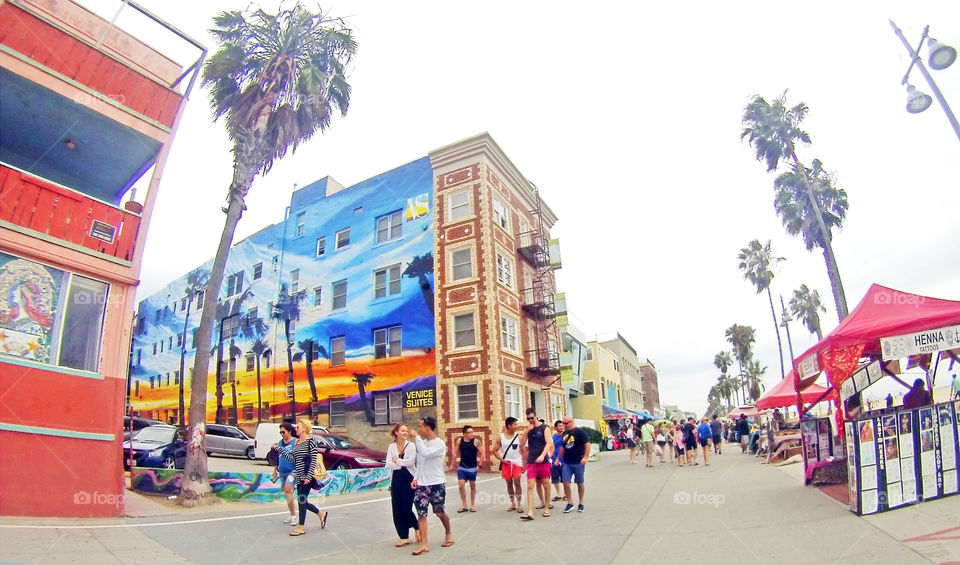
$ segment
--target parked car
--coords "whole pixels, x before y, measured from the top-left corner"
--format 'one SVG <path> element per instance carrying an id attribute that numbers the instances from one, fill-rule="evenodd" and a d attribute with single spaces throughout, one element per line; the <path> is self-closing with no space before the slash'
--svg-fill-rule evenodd
<path id="1" fill-rule="evenodd" d="M 314 429 L 311 435 L 320 442 L 325 466 L 329 469 L 337 470 L 371 468 L 381 467 L 385 465 L 386 457 L 385 452 L 372 449 L 353 439 L 345 436 L 321 432 Z"/>
<path id="2" fill-rule="evenodd" d="M 144 467 L 165 468 L 169 469 L 176 468 L 182 469 L 185 463 L 186 451 L 185 430 L 178 427 L 160 424 L 141 429 L 131 440 L 123 442 L 123 461 L 124 469 L 129 469 L 130 453 L 131 449 L 135 467 Z"/>
<path id="3" fill-rule="evenodd" d="M 281 437 L 279 432 L 280 428 L 280 423 L 267 422 L 259 423 L 256 430 L 254 441 L 254 459 L 261 460 L 266 460 L 267 455 L 271 447 L 280 441 Z M 328 433 L 328 431 L 324 426 L 315 425 L 312 429 L 316 432 Z"/>
<path id="4" fill-rule="evenodd" d="M 250 459 L 254 459 L 255 450 L 254 445 L 254 439 L 237 427 L 219 424 L 206 424 L 206 449 L 208 455 L 219 454 L 245 456 Z"/>
<path id="5" fill-rule="evenodd" d="M 165 424 L 161 421 L 135 416 L 131 418 L 130 416 L 124 416 L 123 423 L 123 437 L 124 441 L 128 440 L 131 434 L 131 421 L 132 419 L 133 436 L 142 429 L 151 426 Z"/>

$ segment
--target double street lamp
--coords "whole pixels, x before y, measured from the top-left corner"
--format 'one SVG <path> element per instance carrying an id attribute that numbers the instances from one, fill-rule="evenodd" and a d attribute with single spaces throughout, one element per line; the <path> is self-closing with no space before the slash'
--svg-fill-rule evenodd
<path id="1" fill-rule="evenodd" d="M 902 84 L 906 85 L 908 98 L 906 108 L 909 113 L 919 113 L 925 111 L 932 103 L 932 97 L 918 90 L 908 82 L 909 76 L 915 64 L 930 87 L 934 95 L 944 110 L 959 140 L 960 138 L 960 125 L 936 84 L 924 65 L 918 54 L 924 40 L 927 39 L 929 55 L 928 64 L 933 70 L 944 70 L 953 64 L 957 57 L 957 51 L 953 47 L 943 44 L 929 36 L 929 26 L 925 27 L 921 38 L 916 50 L 912 48 L 899 28 L 890 20 L 890 24 L 896 34 L 900 39 L 910 55 L 911 61 L 907 71 L 902 80 Z"/>

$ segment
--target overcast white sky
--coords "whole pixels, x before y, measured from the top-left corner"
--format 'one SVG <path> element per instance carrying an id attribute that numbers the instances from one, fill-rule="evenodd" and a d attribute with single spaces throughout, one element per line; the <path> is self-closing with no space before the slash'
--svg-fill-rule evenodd
<path id="1" fill-rule="evenodd" d="M 772 99 L 789 87 L 789 102 L 805 101 L 811 109 L 805 124 L 814 144 L 800 149 L 801 160 L 821 159 L 850 197 L 849 217 L 834 244 L 851 310 L 873 282 L 912 292 L 960 300 L 960 189 L 960 142 L 937 104 L 921 115 L 908 115 L 902 78 L 910 59 L 886 20 L 892 17 L 915 46 L 926 23 L 936 39 L 960 48 L 960 2 L 813 2 L 751 6 L 712 2 L 543 2 L 357 1 L 337 0 L 320 5 L 355 28 L 360 50 L 350 79 L 354 91 L 348 115 L 254 184 L 236 241 L 282 218 L 294 182 L 302 186 L 328 174 L 347 186 L 422 156 L 429 151 L 483 131 L 490 133 L 558 215 L 564 266 L 557 279 L 588 334 L 618 331 L 658 367 L 661 402 L 700 412 L 717 374 L 711 363 L 715 353 L 728 348 L 723 330 L 735 322 L 757 328 L 757 356 L 767 368 L 767 387 L 781 377 L 767 297 L 758 296 L 737 270 L 736 252 L 753 238 L 771 239 L 778 254 L 787 258 L 772 287 L 787 298 L 802 282 L 818 290 L 826 302 L 825 333 L 838 323 L 821 253 L 807 253 L 800 239 L 787 236 L 772 207 L 772 178 L 740 139 L 742 108 L 753 93 Z M 205 92 L 196 90 L 188 106 L 167 165 L 151 225 L 138 297 L 144 298 L 214 254 L 224 217 L 220 210 L 231 173 L 229 146 L 221 125 L 211 123 Z M 206 31 L 217 10 L 245 8 L 248 2 L 140 0 L 144 6 L 215 49 Z M 947 99 L 960 111 L 960 63 L 933 75 Z M 796 324 L 791 331 L 797 355 L 815 341 Z M 921 75 L 914 69 L 912 83 L 930 93 Z"/>

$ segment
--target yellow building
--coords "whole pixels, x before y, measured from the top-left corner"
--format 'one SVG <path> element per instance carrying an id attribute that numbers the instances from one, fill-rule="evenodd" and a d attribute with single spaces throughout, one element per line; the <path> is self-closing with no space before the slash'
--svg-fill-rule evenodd
<path id="1" fill-rule="evenodd" d="M 595 340 L 588 343 L 588 355 L 584 370 L 583 385 L 583 393 L 578 397 L 571 400 L 575 418 L 594 422 L 593 428 L 601 431 L 605 429 L 600 422 L 617 422 L 630 417 L 631 413 L 624 408 L 624 393 L 619 359 L 610 349 Z M 612 431 L 616 431 L 618 426 L 614 424 Z"/>

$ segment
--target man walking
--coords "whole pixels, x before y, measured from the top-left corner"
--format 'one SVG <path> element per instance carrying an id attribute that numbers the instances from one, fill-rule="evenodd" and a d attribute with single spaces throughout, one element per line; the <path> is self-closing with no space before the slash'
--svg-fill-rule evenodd
<path id="1" fill-rule="evenodd" d="M 456 513 L 473 512 L 477 511 L 475 503 L 476 497 L 476 481 L 478 466 L 483 465 L 482 446 L 480 439 L 475 437 L 472 426 L 466 425 L 462 427 L 462 436 L 457 444 L 448 470 L 452 472 L 458 459 L 459 463 L 456 470 L 458 479 L 458 488 L 461 501 L 461 506 Z M 466 491 L 467 483 L 469 483 L 470 495 L 470 505 L 467 504 Z"/>
<path id="2" fill-rule="evenodd" d="M 534 502 L 534 491 L 535 489 L 542 503 L 536 509 L 543 509 L 543 517 L 549 517 L 552 506 L 549 502 L 551 470 L 550 458 L 553 448 L 552 440 L 548 441 L 548 426 L 538 421 L 535 409 L 531 407 L 525 412 L 528 425 L 525 431 L 526 442 L 523 450 L 526 463 L 527 483 L 527 513 L 522 515 L 521 519 L 527 521 L 533 520 Z"/>
<path id="3" fill-rule="evenodd" d="M 523 470 L 523 462 L 522 455 L 520 450 L 523 440 L 517 430 L 517 418 L 508 416 L 505 421 L 505 433 L 501 433 L 492 446 L 492 456 L 500 462 L 501 477 L 506 481 L 508 495 L 512 504 L 508 510 L 523 513 L 521 501 L 522 494 L 521 481 Z"/>
<path id="4" fill-rule="evenodd" d="M 558 501 L 563 499 L 562 488 L 562 477 L 560 467 L 556 464 L 559 459 L 560 448 L 562 444 L 562 435 L 564 430 L 564 426 L 561 420 L 555 420 L 552 436 L 553 449 L 551 459 L 551 482 L 555 487 L 556 491 L 552 501 Z"/>
<path id="5" fill-rule="evenodd" d="M 562 445 L 560 451 L 560 456 L 556 464 L 560 465 L 563 485 L 567 503 L 563 513 L 569 513 L 573 510 L 572 497 L 570 485 L 571 477 L 578 485 L 578 500 L 577 511 L 582 513 L 584 509 L 583 501 L 585 488 L 584 481 L 585 466 L 590 452 L 591 446 L 586 434 L 582 429 L 576 427 L 571 416 L 564 416 L 563 421 L 565 431 L 562 437 Z"/>
<path id="6" fill-rule="evenodd" d="M 744 413 L 741 413 L 740 418 L 737 423 L 737 430 L 739 437 L 740 446 L 743 454 L 747 451 L 750 439 L 750 425 Z"/>
<path id="7" fill-rule="evenodd" d="M 700 465 L 697 461 L 697 435 L 695 421 L 693 417 L 689 417 L 683 428 L 685 453 L 687 453 L 688 464 L 695 465 Z"/>
<path id="8" fill-rule="evenodd" d="M 722 454 L 723 432 L 723 424 L 719 421 L 718 415 L 714 414 L 710 424 L 710 428 L 712 439 L 714 452 L 717 454 Z"/>
<path id="9" fill-rule="evenodd" d="M 646 420 L 641 428 L 640 432 L 642 444 L 645 452 L 645 467 L 653 467 L 652 463 L 654 451 L 654 428 L 650 420 Z"/>
<path id="10" fill-rule="evenodd" d="M 709 448 L 712 437 L 712 429 L 705 416 L 701 421 L 697 428 L 698 440 L 703 453 L 705 466 L 709 466 Z"/>
<path id="11" fill-rule="evenodd" d="M 441 547 L 448 547 L 454 544 L 449 517 L 445 512 L 445 480 L 443 466 L 446 449 L 445 443 L 436 434 L 436 420 L 431 417 L 423 417 L 418 424 L 419 436 L 417 432 L 411 429 L 410 434 L 417 448 L 416 472 L 411 487 L 415 488 L 414 501 L 418 516 L 418 524 L 420 535 L 420 545 L 412 554 L 419 555 L 429 551 L 427 518 L 428 508 L 432 505 L 433 512 L 441 521 L 445 530 L 445 537 Z"/>

